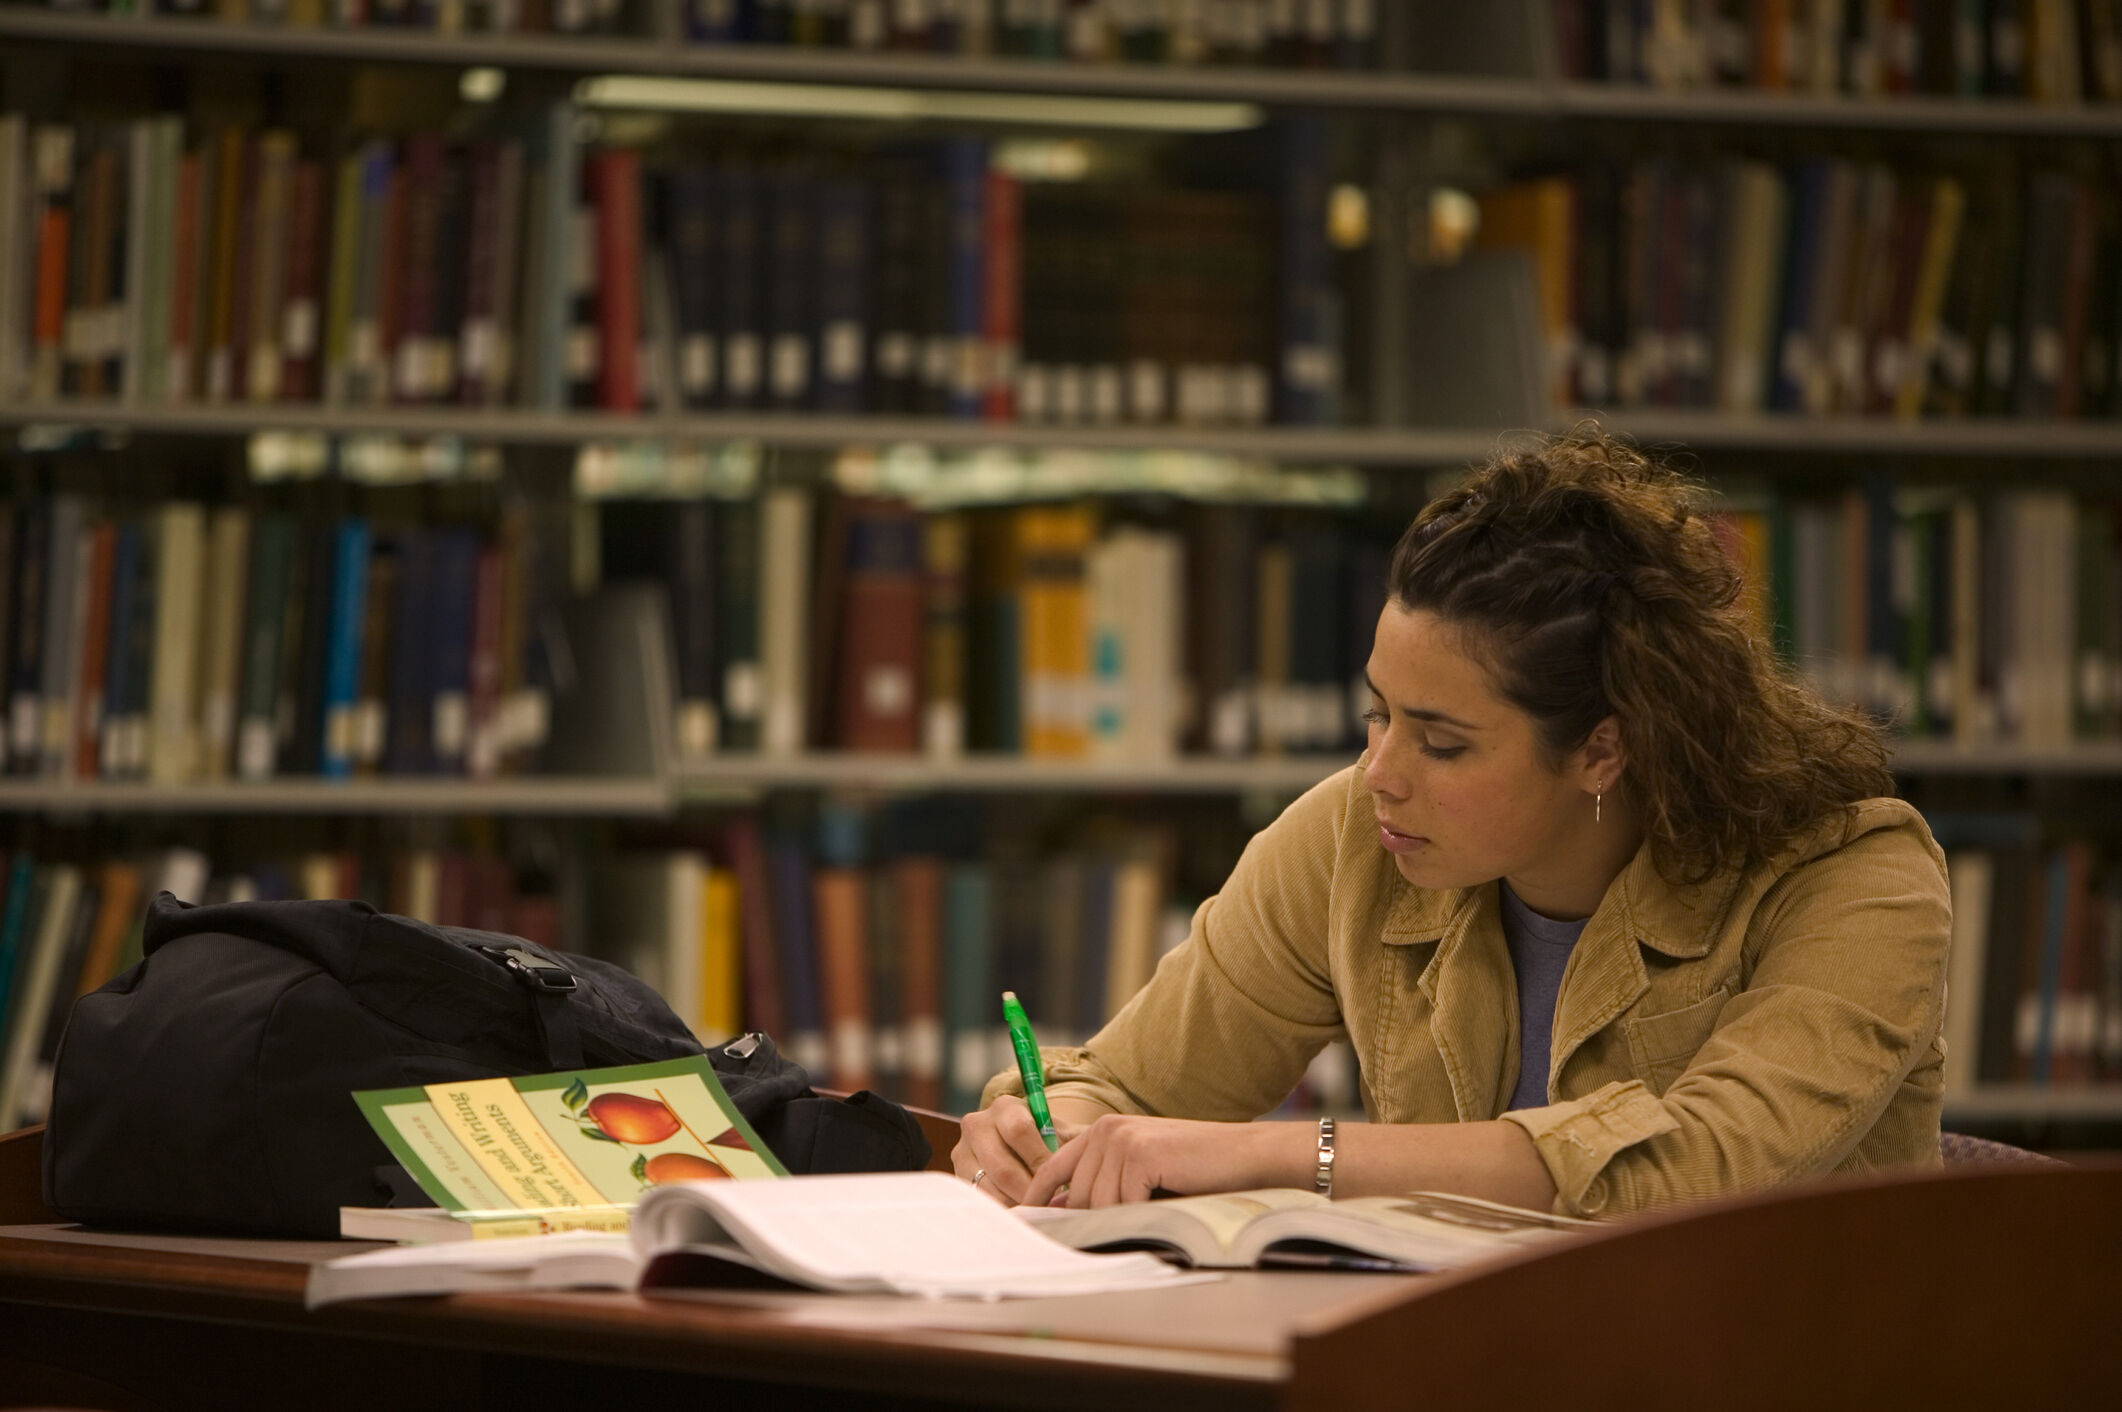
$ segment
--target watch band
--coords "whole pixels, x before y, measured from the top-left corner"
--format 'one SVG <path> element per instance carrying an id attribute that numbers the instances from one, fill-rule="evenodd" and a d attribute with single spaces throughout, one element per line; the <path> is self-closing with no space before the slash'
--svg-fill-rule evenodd
<path id="1" fill-rule="evenodd" d="M 1318 1119 L 1317 1152 L 1314 1187 L 1319 1194 L 1330 1197 L 1333 1184 L 1335 1155 L 1335 1119 L 1329 1115 Z"/>

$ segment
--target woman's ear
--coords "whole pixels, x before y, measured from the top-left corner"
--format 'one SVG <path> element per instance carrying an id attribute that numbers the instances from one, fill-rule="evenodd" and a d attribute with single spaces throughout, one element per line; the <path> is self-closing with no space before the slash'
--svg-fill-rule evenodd
<path id="1" fill-rule="evenodd" d="M 1610 792 L 1617 787 L 1627 761 L 1626 748 L 1617 716 L 1609 715 L 1596 725 L 1578 752 L 1584 787 L 1595 792 Z"/>

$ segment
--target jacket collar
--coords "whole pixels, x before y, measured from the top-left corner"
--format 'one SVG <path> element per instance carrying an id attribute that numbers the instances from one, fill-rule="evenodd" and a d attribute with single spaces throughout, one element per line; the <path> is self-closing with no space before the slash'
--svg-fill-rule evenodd
<path id="1" fill-rule="evenodd" d="M 1706 955 L 1715 939 L 1721 919 L 1742 879 L 1730 873 L 1715 874 L 1700 884 L 1676 887 L 1658 875 L 1646 842 L 1612 883 L 1585 932 L 1604 931 L 1609 919 L 1618 931 L 1670 958 L 1689 959 Z M 1386 944 L 1400 945 L 1439 940 L 1456 925 L 1464 925 L 1486 898 L 1495 896 L 1493 882 L 1467 888 L 1423 889 L 1402 880 L 1380 936 Z"/>

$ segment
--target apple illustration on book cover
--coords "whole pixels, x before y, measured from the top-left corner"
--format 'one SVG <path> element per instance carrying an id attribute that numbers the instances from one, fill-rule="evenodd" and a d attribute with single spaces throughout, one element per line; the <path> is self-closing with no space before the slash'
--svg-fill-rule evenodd
<path id="1" fill-rule="evenodd" d="M 750 1150 L 734 1126 L 710 1144 L 693 1133 L 660 1094 L 646 1096 L 622 1091 L 607 1091 L 590 1098 L 586 1084 L 578 1077 L 563 1093 L 562 1100 L 574 1114 L 585 1136 L 595 1140 L 633 1146 L 653 1146 L 670 1140 L 683 1130 L 701 1151 L 674 1150 L 638 1156 L 630 1166 L 632 1175 L 645 1186 L 679 1181 L 731 1178 L 734 1174 L 711 1153 L 713 1144 Z"/>

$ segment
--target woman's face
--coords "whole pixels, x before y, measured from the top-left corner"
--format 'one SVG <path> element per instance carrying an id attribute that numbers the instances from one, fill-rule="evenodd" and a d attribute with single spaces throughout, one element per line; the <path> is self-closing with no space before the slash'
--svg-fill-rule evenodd
<path id="1" fill-rule="evenodd" d="M 1371 689 L 1365 781 L 1375 804 L 1379 840 L 1407 881 L 1426 888 L 1472 887 L 1503 877 L 1536 908 L 1535 896 L 1573 889 L 1593 822 L 1593 802 L 1571 760 L 1558 771 L 1546 762 L 1532 718 L 1496 693 L 1485 667 L 1465 651 L 1460 633 L 1435 614 L 1388 602 L 1379 619 L 1367 671 Z"/>

